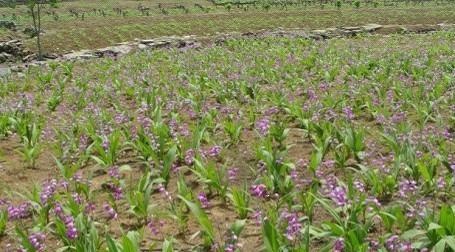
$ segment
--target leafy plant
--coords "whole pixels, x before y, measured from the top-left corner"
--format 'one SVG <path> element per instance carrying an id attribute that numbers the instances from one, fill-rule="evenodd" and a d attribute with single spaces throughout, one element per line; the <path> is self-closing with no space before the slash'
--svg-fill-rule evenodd
<path id="1" fill-rule="evenodd" d="M 22 137 L 22 149 L 18 151 L 23 157 L 28 164 L 30 168 L 36 168 L 36 161 L 41 151 L 41 146 L 39 143 L 40 136 L 41 132 L 40 128 L 35 124 L 30 124 L 32 125 L 26 125 L 24 135 L 20 136 Z"/>
<path id="2" fill-rule="evenodd" d="M 179 195 L 179 197 L 187 206 L 190 210 L 193 215 L 197 220 L 199 224 L 201 229 L 201 233 L 204 239 L 204 243 L 205 247 L 209 248 L 215 241 L 215 233 L 212 222 L 211 221 L 207 215 L 201 208 L 201 207 Z"/>
<path id="3" fill-rule="evenodd" d="M 233 187 L 228 195 L 228 196 L 232 203 L 240 219 L 244 219 L 247 218 L 249 212 L 253 211 L 252 210 L 249 206 L 250 200 L 250 196 L 245 187 L 242 189 L 237 187 Z"/>
<path id="4" fill-rule="evenodd" d="M 225 202 L 227 197 L 228 187 L 226 172 L 224 167 L 217 169 L 214 163 L 210 162 L 204 165 L 200 160 L 196 159 L 194 161 L 194 169 L 192 169 L 193 173 L 197 176 L 200 182 L 208 186 L 209 192 L 216 191 L 220 198 Z"/>
<path id="5" fill-rule="evenodd" d="M 453 208 L 447 205 L 443 205 L 439 212 L 439 216 L 435 213 L 431 213 L 426 215 L 423 219 L 423 224 L 422 229 L 411 229 L 405 232 L 402 236 L 405 239 L 412 239 L 416 241 L 412 245 L 418 249 L 426 248 L 431 249 L 435 251 L 442 251 L 455 250 L 455 231 L 454 227 L 455 221 L 455 216 Z"/>
<path id="6" fill-rule="evenodd" d="M 223 124 L 224 126 L 224 131 L 226 132 L 230 139 L 230 144 L 235 145 L 240 141 L 240 137 L 242 132 L 242 124 L 231 119 L 227 119 Z"/>
<path id="7" fill-rule="evenodd" d="M 141 235 L 136 231 L 131 231 L 124 235 L 120 238 L 120 241 L 114 241 L 110 235 L 108 234 L 106 237 L 106 241 L 108 249 L 109 252 L 137 252 L 141 251 L 140 246 L 141 246 L 140 241 L 141 243 Z"/>
<path id="8" fill-rule="evenodd" d="M 147 223 L 148 217 L 153 206 L 150 202 L 152 192 L 153 188 L 153 184 L 163 182 L 160 180 L 156 180 L 152 181 L 150 178 L 150 174 L 146 172 L 141 178 L 137 184 L 136 188 L 132 189 L 129 193 L 127 197 L 130 207 L 129 211 L 136 216 L 141 224 Z"/>
<path id="9" fill-rule="evenodd" d="M 99 164 L 105 167 L 109 167 L 115 165 L 120 153 L 122 148 L 121 139 L 121 131 L 117 130 L 113 132 L 107 137 L 97 137 L 91 147 L 96 151 L 96 155 L 92 155 L 92 159 L 93 159 Z"/>
<path id="10" fill-rule="evenodd" d="M 6 229 L 8 221 L 8 212 L 6 211 L 0 211 L 0 237 L 4 236 L 5 234 Z"/>

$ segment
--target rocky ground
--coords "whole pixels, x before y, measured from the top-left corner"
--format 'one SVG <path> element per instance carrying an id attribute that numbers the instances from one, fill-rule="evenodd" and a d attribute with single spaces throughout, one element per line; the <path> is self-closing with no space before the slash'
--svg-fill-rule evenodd
<path id="1" fill-rule="evenodd" d="M 274 31 L 262 30 L 253 32 L 221 34 L 211 37 L 200 37 L 192 35 L 179 37 L 179 36 L 162 37 L 153 39 L 138 39 L 134 41 L 120 43 L 116 45 L 104 48 L 96 49 L 88 49 L 61 55 L 54 54 L 44 55 L 44 61 L 41 62 L 37 61 L 36 54 L 31 52 L 24 47 L 22 42 L 18 40 L 13 40 L 4 42 L 0 42 L 0 64 L 4 63 L 8 63 L 9 67 L 4 66 L 0 68 L 0 75 L 10 72 L 8 69 L 14 72 L 19 72 L 30 66 L 45 64 L 47 60 L 67 61 L 82 60 L 106 57 L 117 57 L 131 52 L 135 50 L 139 50 L 163 48 L 197 48 L 205 44 L 220 44 L 229 39 L 248 38 L 279 37 L 294 37 L 319 40 L 335 38 L 356 36 L 362 34 L 382 34 L 405 33 L 409 32 L 414 33 L 425 33 L 438 31 L 455 29 L 455 24 L 426 25 L 422 24 L 414 25 L 389 25 L 369 24 L 360 26 L 342 27 L 337 27 L 313 30 L 293 29 L 279 29 Z"/>

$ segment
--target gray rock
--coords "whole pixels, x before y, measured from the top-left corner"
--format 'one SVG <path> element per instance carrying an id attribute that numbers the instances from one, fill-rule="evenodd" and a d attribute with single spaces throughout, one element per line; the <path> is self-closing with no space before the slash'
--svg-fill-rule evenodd
<path id="1" fill-rule="evenodd" d="M 5 76 L 11 73 L 11 69 L 9 67 L 0 65 L 0 77 L 3 76 Z"/>
<path id="2" fill-rule="evenodd" d="M 105 56 L 115 57 L 121 55 L 127 54 L 128 53 L 132 50 L 132 46 L 128 45 L 121 45 L 117 46 L 113 46 L 99 49 L 95 51 L 94 52 L 95 55 L 99 57 L 107 57 Z"/>
<path id="3" fill-rule="evenodd" d="M 328 34 L 327 30 L 312 30 L 311 33 L 310 37 L 311 35 L 312 37 L 315 36 L 319 37 L 319 36 L 323 38 L 329 38 L 329 32 Z"/>
<path id="4" fill-rule="evenodd" d="M 172 44 L 171 43 L 170 41 L 163 40 L 161 41 L 157 41 L 153 43 L 148 44 L 149 47 L 154 48 L 163 48 L 168 47 Z"/>
<path id="5" fill-rule="evenodd" d="M 377 24 L 368 24 L 363 26 L 362 25 L 362 30 L 366 32 L 373 32 L 378 30 L 382 28 L 384 26 Z"/>
<path id="6" fill-rule="evenodd" d="M 149 44 L 152 44 L 156 41 L 153 39 L 149 39 L 145 40 L 140 40 L 141 45 L 142 44 L 147 44 L 145 45 Z"/>
<path id="7" fill-rule="evenodd" d="M 341 32 L 342 35 L 347 36 L 353 36 L 357 35 L 357 34 L 362 32 L 362 30 L 358 29 L 342 29 Z"/>
<path id="8" fill-rule="evenodd" d="M 4 63 L 8 61 L 12 60 L 12 55 L 5 52 L 1 52 L 0 55 L 0 63 Z"/>
<path id="9" fill-rule="evenodd" d="M 88 50 L 82 50 L 84 51 L 75 52 L 63 55 L 62 58 L 66 60 L 70 60 L 87 59 L 96 58 L 96 56 L 92 54 L 92 52 Z"/>
<path id="10" fill-rule="evenodd" d="M 11 72 L 15 72 L 18 73 L 23 72 L 25 67 L 21 65 L 15 65 L 17 66 L 13 66 L 10 68 Z"/>
<path id="11" fill-rule="evenodd" d="M 139 45 L 138 43 L 138 49 L 143 50 L 147 49 L 149 47 L 145 44 L 140 43 Z"/>
<path id="12" fill-rule="evenodd" d="M 29 62 L 37 59 L 37 58 L 36 54 L 31 54 L 29 55 L 28 55 L 22 58 L 22 61 L 25 62 Z"/>
<path id="13" fill-rule="evenodd" d="M 351 27 L 347 26 L 349 27 L 342 27 L 343 30 L 354 31 L 362 30 L 361 29 L 361 27 L 355 26 Z"/>

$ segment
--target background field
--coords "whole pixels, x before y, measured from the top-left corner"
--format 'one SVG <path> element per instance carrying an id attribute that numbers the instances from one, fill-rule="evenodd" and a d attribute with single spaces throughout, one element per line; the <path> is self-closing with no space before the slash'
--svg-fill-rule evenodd
<path id="1" fill-rule="evenodd" d="M 232 3 L 225 5 L 216 4 L 208 1 L 198 0 L 186 1 L 180 4 L 173 1 L 133 1 L 95 0 L 93 1 L 75 1 L 59 3 L 57 8 L 48 9 L 44 11 L 43 26 L 44 32 L 43 41 L 44 51 L 61 53 L 76 50 L 98 48 L 112 45 L 119 42 L 130 41 L 136 38 L 144 39 L 172 35 L 213 35 L 219 32 L 240 32 L 253 31 L 261 29 L 290 28 L 309 28 L 313 29 L 374 23 L 383 24 L 422 24 L 455 23 L 455 10 L 453 1 L 401 1 L 397 2 L 385 1 L 359 1 L 360 7 L 356 8 L 354 1 L 346 2 L 341 2 L 341 8 L 336 8 L 334 1 L 311 1 L 287 2 L 287 4 L 277 4 L 282 2 L 272 2 L 258 1 L 254 4 L 245 5 Z M 25 39 L 29 48 L 35 50 L 35 43 L 20 31 L 31 25 L 31 21 L 24 6 L 19 6 L 14 9 L 8 8 L 0 8 L 1 19 L 12 20 L 18 23 L 19 27 L 17 33 L 4 29 L 0 29 L 0 41 L 15 38 Z"/>

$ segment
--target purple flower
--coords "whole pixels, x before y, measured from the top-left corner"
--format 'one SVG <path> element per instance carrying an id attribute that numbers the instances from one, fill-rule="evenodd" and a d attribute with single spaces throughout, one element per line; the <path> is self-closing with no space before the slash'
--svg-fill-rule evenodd
<path id="1" fill-rule="evenodd" d="M 385 246 L 389 251 L 394 252 L 398 252 L 400 248 L 400 244 L 399 237 L 397 235 L 393 235 L 385 241 Z"/>
<path id="2" fill-rule="evenodd" d="M 63 216 L 65 217 L 61 220 L 65 223 L 66 231 L 66 236 L 69 238 L 67 239 L 73 240 L 77 238 L 78 236 L 78 232 L 75 225 L 74 220 L 74 218 L 70 215 L 66 215 L 68 216 Z"/>
<path id="3" fill-rule="evenodd" d="M 234 181 L 237 177 L 238 176 L 239 168 L 232 168 L 228 170 L 228 177 L 230 181 Z"/>
<path id="4" fill-rule="evenodd" d="M 292 169 L 290 172 L 290 176 L 293 181 L 297 181 L 295 180 L 298 178 L 298 174 L 296 169 Z"/>
<path id="5" fill-rule="evenodd" d="M 333 168 L 335 165 L 336 161 L 334 160 L 328 159 L 330 160 L 323 161 L 322 165 L 323 163 L 323 167 L 324 166 L 328 168 Z"/>
<path id="6" fill-rule="evenodd" d="M 377 113 L 379 114 L 377 114 L 375 119 L 378 124 L 384 124 L 386 123 L 386 119 L 384 115 Z"/>
<path id="7" fill-rule="evenodd" d="M 120 113 L 118 113 L 114 116 L 114 120 L 116 124 L 120 124 L 128 122 L 129 118 L 128 120 L 128 116 L 125 115 Z"/>
<path id="8" fill-rule="evenodd" d="M 164 196 L 164 198 L 168 199 L 170 201 L 172 200 L 172 196 L 171 195 L 162 184 L 159 184 L 158 187 L 159 192 Z"/>
<path id="9" fill-rule="evenodd" d="M 62 180 L 60 181 L 60 185 L 64 190 L 68 190 L 69 184 L 66 180 Z"/>
<path id="10" fill-rule="evenodd" d="M 253 214 L 252 217 L 255 221 L 256 225 L 259 226 L 261 225 L 263 219 L 262 218 L 262 212 L 260 210 L 256 210 Z"/>
<path id="11" fill-rule="evenodd" d="M 185 162 L 188 166 L 192 165 L 194 161 L 193 162 L 195 155 L 195 153 L 193 149 L 190 149 L 186 151 L 185 156 Z"/>
<path id="12" fill-rule="evenodd" d="M 65 218 L 64 217 L 64 215 L 63 208 L 59 202 L 56 202 L 53 211 L 54 209 L 54 213 L 61 219 Z"/>
<path id="13" fill-rule="evenodd" d="M 318 96 L 317 96 L 315 91 L 312 89 L 308 89 L 307 91 L 307 95 L 309 100 L 314 101 L 318 99 Z"/>
<path id="14" fill-rule="evenodd" d="M 46 238 L 45 234 L 41 232 L 36 232 L 38 233 L 31 233 L 33 234 L 29 235 L 28 240 L 35 250 L 40 252 L 45 250 L 45 245 L 44 243 Z"/>
<path id="15" fill-rule="evenodd" d="M 147 224 L 147 226 L 153 235 L 155 235 L 155 236 L 159 234 L 160 227 L 161 229 L 164 225 L 165 224 L 164 221 L 159 221 L 158 225 L 154 222 L 153 221 L 149 221 Z"/>
<path id="16" fill-rule="evenodd" d="M 347 193 L 346 187 L 338 186 L 331 191 L 329 195 L 330 197 L 335 203 L 338 206 L 344 207 L 345 206 L 348 204 Z"/>
<path id="17" fill-rule="evenodd" d="M 75 203 L 79 205 L 82 204 L 82 200 L 81 196 L 77 193 L 73 193 L 72 196 L 73 199 Z"/>
<path id="18" fill-rule="evenodd" d="M 258 185 L 252 185 L 250 189 L 251 194 L 254 196 L 259 198 L 263 198 L 267 196 L 267 192 L 266 187 L 264 184 L 260 184 Z"/>
<path id="19" fill-rule="evenodd" d="M 349 120 L 353 120 L 355 116 L 354 115 L 353 110 L 352 112 L 352 108 L 348 107 L 344 107 L 346 108 L 343 108 L 343 113 L 344 113 L 346 118 Z"/>
<path id="20" fill-rule="evenodd" d="M 266 136 L 268 134 L 270 127 L 270 120 L 267 118 L 263 118 L 256 123 L 256 127 L 258 131 L 261 136 Z"/>
<path id="21" fill-rule="evenodd" d="M 415 193 L 417 189 L 417 185 L 416 181 L 412 180 L 404 180 L 399 183 L 399 195 L 404 198 L 405 197 L 409 194 L 413 194 Z"/>
<path id="22" fill-rule="evenodd" d="M 106 151 L 107 151 L 110 145 L 109 139 L 106 137 L 104 137 L 102 144 L 102 148 Z"/>
<path id="23" fill-rule="evenodd" d="M 400 251 L 401 252 L 411 252 L 413 251 L 412 246 L 413 245 L 409 242 L 402 242 L 400 248 L 401 246 Z"/>
<path id="24" fill-rule="evenodd" d="M 88 202 L 85 208 L 85 211 L 83 211 L 87 214 L 90 214 L 94 212 L 96 209 L 96 205 L 92 202 Z"/>
<path id="25" fill-rule="evenodd" d="M 380 247 L 380 243 L 376 240 L 370 240 L 369 245 L 369 251 L 377 251 Z"/>
<path id="26" fill-rule="evenodd" d="M 53 179 L 49 181 L 44 183 L 43 184 L 43 188 L 41 192 L 40 193 L 40 200 L 42 205 L 47 205 L 48 201 L 52 198 L 57 188 L 57 180 Z"/>
<path id="27" fill-rule="evenodd" d="M 355 181 L 354 183 L 354 187 L 360 192 L 364 193 L 365 191 L 365 186 L 362 182 L 358 181 Z"/>
<path id="28" fill-rule="evenodd" d="M 239 242 L 238 244 L 238 239 L 237 235 L 235 235 L 232 231 L 231 233 L 227 238 L 226 242 L 225 243 L 225 247 L 224 251 L 227 252 L 235 252 L 236 250 L 241 248 L 241 244 Z"/>
<path id="29" fill-rule="evenodd" d="M 444 176 L 443 178 L 442 176 L 438 178 L 437 183 L 437 188 L 441 190 L 443 190 L 444 189 L 446 185 L 446 180 L 445 182 Z"/>
<path id="30" fill-rule="evenodd" d="M 344 238 L 339 238 L 335 241 L 333 249 L 334 252 L 342 252 L 344 250 L 345 246 L 344 242 Z"/>
<path id="31" fill-rule="evenodd" d="M 108 203 L 104 203 L 103 208 L 107 214 L 110 220 L 111 219 L 116 219 L 118 218 L 118 214 L 117 213 Z"/>
<path id="32" fill-rule="evenodd" d="M 113 167 L 112 168 L 108 170 L 108 175 L 112 178 L 118 180 L 120 179 L 120 172 L 118 167 L 115 166 Z"/>
<path id="33" fill-rule="evenodd" d="M 260 160 L 257 165 L 258 171 L 260 173 L 264 172 L 266 169 L 266 163 L 262 160 Z"/>
<path id="34" fill-rule="evenodd" d="M 83 179 L 82 174 L 79 172 L 78 172 L 74 174 L 72 178 L 73 181 L 80 183 L 82 183 Z"/>
<path id="35" fill-rule="evenodd" d="M 116 200 L 121 200 L 123 197 L 123 190 L 121 186 L 117 183 L 113 183 L 111 182 L 107 184 L 107 188 L 109 189 L 111 193 L 113 198 Z"/>
<path id="36" fill-rule="evenodd" d="M 381 203 L 379 201 L 376 197 L 370 196 L 372 197 L 368 197 L 365 201 L 366 204 L 372 204 L 376 207 L 381 207 Z M 369 207 L 368 210 L 371 211 L 374 209 L 371 207 Z"/>
<path id="37" fill-rule="evenodd" d="M 264 114 L 267 116 L 274 115 L 272 114 L 277 114 L 279 112 L 279 108 L 275 106 L 274 106 L 270 108 L 265 111 Z"/>
<path id="38" fill-rule="evenodd" d="M 79 139 L 79 149 L 81 152 L 85 151 L 88 145 L 89 137 L 84 134 L 82 134 Z"/>
<path id="39" fill-rule="evenodd" d="M 23 219 L 29 217 L 31 213 L 30 212 L 31 203 L 26 202 L 16 206 L 10 205 L 7 207 L 8 215 L 9 220 L 14 220 Z"/>
<path id="40" fill-rule="evenodd" d="M 286 225 L 286 233 L 285 235 L 287 239 L 291 241 L 295 239 L 298 235 L 299 234 L 302 227 L 302 226 L 299 220 L 297 213 L 290 213 L 285 210 L 281 214 L 281 219 L 287 222 Z"/>
<path id="41" fill-rule="evenodd" d="M 207 208 L 209 207 L 209 203 L 206 195 L 204 192 L 200 192 L 197 197 L 201 204 L 202 208 Z"/>
<path id="42" fill-rule="evenodd" d="M 219 146 L 214 146 L 210 148 L 208 152 L 208 154 L 210 157 L 214 157 L 218 156 L 221 152 L 222 148 Z"/>
<path id="43" fill-rule="evenodd" d="M 400 241 L 399 237 L 397 235 L 393 235 L 388 239 L 386 240 L 385 245 L 388 251 L 393 252 L 409 252 L 413 251 L 412 246 L 410 242 Z"/>
<path id="44" fill-rule="evenodd" d="M 391 119 L 392 123 L 395 123 L 396 124 L 401 122 L 405 120 L 406 116 L 405 112 L 400 112 L 393 114 Z"/>
<path id="45" fill-rule="evenodd" d="M 187 123 L 183 123 L 183 124 L 179 126 L 180 135 L 187 137 L 191 135 L 190 134 L 189 128 Z"/>
<path id="46" fill-rule="evenodd" d="M 388 92 L 387 90 L 386 97 L 387 95 L 387 100 L 389 103 L 393 103 L 394 96 L 394 92 L 393 90 L 389 90 Z"/>
<path id="47" fill-rule="evenodd" d="M 173 138 L 177 137 L 178 128 L 178 124 L 176 120 L 174 118 L 170 120 L 168 124 L 169 126 L 170 134 Z"/>

